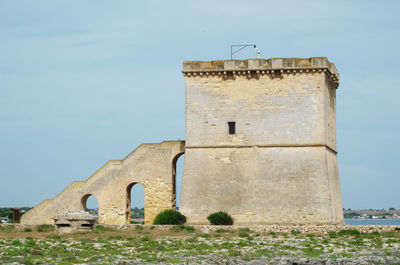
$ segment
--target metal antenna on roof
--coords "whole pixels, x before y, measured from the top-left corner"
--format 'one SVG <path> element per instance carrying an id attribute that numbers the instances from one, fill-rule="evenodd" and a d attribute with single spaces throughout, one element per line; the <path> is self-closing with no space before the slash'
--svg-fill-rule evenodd
<path id="1" fill-rule="evenodd" d="M 233 59 L 233 55 L 237 53 L 247 47 L 251 46 L 255 49 L 256 53 L 256 59 L 260 53 L 260 52 L 258 48 L 256 48 L 256 44 L 240 44 L 238 45 L 231 45 L 231 59 Z"/>

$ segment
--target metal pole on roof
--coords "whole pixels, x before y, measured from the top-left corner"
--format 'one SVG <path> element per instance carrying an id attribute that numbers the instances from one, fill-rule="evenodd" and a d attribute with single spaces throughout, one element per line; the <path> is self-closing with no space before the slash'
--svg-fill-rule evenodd
<path id="1" fill-rule="evenodd" d="M 231 60 L 233 59 L 233 55 L 237 53 L 247 47 L 253 46 L 254 49 L 256 49 L 256 58 L 258 58 L 259 51 L 256 47 L 256 44 L 237 44 L 235 45 L 231 45 Z M 237 47 L 235 51 L 234 48 L 234 47 Z"/>

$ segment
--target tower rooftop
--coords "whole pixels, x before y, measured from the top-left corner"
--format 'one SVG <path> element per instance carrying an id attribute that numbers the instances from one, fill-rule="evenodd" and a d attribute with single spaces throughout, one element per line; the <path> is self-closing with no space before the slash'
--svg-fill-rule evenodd
<path id="1" fill-rule="evenodd" d="M 233 60 L 196 61 L 184 61 L 182 73 L 186 76 L 209 75 L 227 75 L 246 74 L 250 75 L 259 74 L 294 73 L 305 73 L 326 72 L 336 88 L 339 84 L 340 76 L 334 64 L 330 62 L 326 57 L 311 57 L 309 58 L 281 58 L 259 59 Z"/>

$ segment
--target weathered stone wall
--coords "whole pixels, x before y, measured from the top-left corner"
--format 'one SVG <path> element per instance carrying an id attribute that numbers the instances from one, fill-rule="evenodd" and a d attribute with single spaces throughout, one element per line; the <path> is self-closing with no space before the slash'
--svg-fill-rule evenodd
<path id="1" fill-rule="evenodd" d="M 108 162 L 101 168 L 85 181 L 77 181 L 73 183 L 52 200 L 46 200 L 23 215 L 21 221 L 22 224 L 54 224 L 53 217 L 67 211 L 72 212 L 85 210 L 85 206 L 86 200 L 89 195 L 93 195 L 98 199 L 99 217 L 99 223 L 104 224 L 124 224 L 129 223 L 130 217 L 130 192 L 129 188 L 135 183 L 139 183 L 143 185 L 145 192 L 145 223 L 150 224 L 158 213 L 163 210 L 175 208 L 175 196 L 173 192 L 174 177 L 173 160 L 184 152 L 184 141 L 166 141 L 159 144 L 142 144 L 134 151 L 122 160 L 113 160 Z"/>
<path id="2" fill-rule="evenodd" d="M 324 106 L 325 114 L 324 112 L 325 130 L 325 143 L 329 146 L 334 150 L 338 149 L 337 148 L 336 143 L 336 90 L 334 86 L 333 86 L 328 78 L 325 78 L 325 81 L 323 85 L 324 95 Z"/>
<path id="3" fill-rule="evenodd" d="M 206 217 L 212 212 L 223 210 L 233 215 L 236 224 L 272 223 L 287 224 L 341 224 L 343 220 L 336 154 L 335 101 L 335 89 L 338 84 L 338 74 L 335 67 L 325 58 L 295 59 L 277 59 L 261 60 L 197 62 L 184 62 L 183 72 L 186 78 L 186 146 L 180 211 L 187 216 L 190 223 L 197 224 L 207 224 Z M 236 133 L 232 135 L 228 134 L 228 122 L 236 121 Z"/>
<path id="4" fill-rule="evenodd" d="M 324 91 L 322 87 L 325 73 L 316 74 L 290 75 L 285 74 L 280 78 L 272 78 L 266 75 L 250 79 L 245 76 L 239 76 L 234 80 L 225 80 L 219 76 L 205 77 L 195 77 L 187 78 L 186 108 L 186 141 L 188 147 L 220 146 L 279 145 L 321 144 L 325 143 L 324 126 Z M 236 135 L 228 135 L 228 121 L 236 121 Z"/>
<path id="5" fill-rule="evenodd" d="M 264 224 L 334 224 L 342 222 L 342 217 L 335 206 L 340 204 L 340 193 L 332 187 L 331 182 L 335 182 L 335 173 L 328 174 L 328 164 L 333 165 L 332 161 L 327 161 L 330 152 L 324 147 L 289 147 L 285 148 L 273 147 L 269 148 L 261 147 L 251 147 L 249 148 L 187 148 L 185 156 L 184 177 L 182 184 L 181 203 L 181 210 L 183 214 L 187 215 L 189 223 L 200 224 L 208 224 L 206 217 L 213 212 L 222 210 L 227 212 L 234 217 L 235 224 L 248 225 L 253 223 Z M 334 200 L 339 201 L 333 205 Z"/>

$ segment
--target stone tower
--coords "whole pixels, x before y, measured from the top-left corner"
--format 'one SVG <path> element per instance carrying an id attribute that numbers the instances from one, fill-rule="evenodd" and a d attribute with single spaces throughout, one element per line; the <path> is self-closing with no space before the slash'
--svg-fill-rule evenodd
<path id="1" fill-rule="evenodd" d="M 180 210 L 192 224 L 208 224 L 206 217 L 213 212 L 222 210 L 231 214 L 236 224 L 343 224 L 342 206 L 337 162 L 336 139 L 336 92 L 339 82 L 339 75 L 335 66 L 324 57 L 304 58 L 283 58 L 216 61 L 188 61 L 183 63 L 183 73 L 186 79 L 186 144 Z"/>

